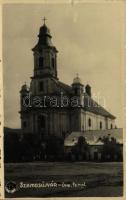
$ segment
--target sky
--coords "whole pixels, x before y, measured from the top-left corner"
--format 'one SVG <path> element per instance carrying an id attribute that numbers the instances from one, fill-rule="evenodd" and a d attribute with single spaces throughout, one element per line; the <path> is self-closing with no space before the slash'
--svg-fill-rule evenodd
<path id="1" fill-rule="evenodd" d="M 30 78 L 33 73 L 33 54 L 31 50 L 34 47 L 38 40 L 39 27 L 43 24 L 44 15 L 47 19 L 46 23 L 51 32 L 53 45 L 58 49 L 58 76 L 61 81 L 71 85 L 75 76 L 78 73 L 84 85 L 91 84 L 92 94 L 96 99 L 98 95 L 103 99 L 105 99 L 105 108 L 110 112 L 117 117 L 116 123 L 118 127 L 122 127 L 123 123 L 122 106 L 123 106 L 122 97 L 122 88 L 123 80 L 122 75 L 123 71 L 122 62 L 122 14 L 120 4 L 116 3 L 86 3 L 82 4 L 50 4 L 5 4 L 3 7 L 3 53 L 4 97 L 4 118 L 5 124 L 3 125 L 13 128 L 20 128 L 20 117 L 19 113 L 20 107 L 20 93 L 21 85 L 25 82 L 30 83 Z"/>

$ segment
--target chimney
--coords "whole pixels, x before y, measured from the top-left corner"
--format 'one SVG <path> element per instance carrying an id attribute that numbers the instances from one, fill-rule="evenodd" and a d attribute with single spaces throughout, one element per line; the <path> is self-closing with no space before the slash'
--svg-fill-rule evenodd
<path id="1" fill-rule="evenodd" d="M 91 89 L 90 85 L 87 84 L 85 88 L 85 91 L 87 95 L 91 97 Z"/>

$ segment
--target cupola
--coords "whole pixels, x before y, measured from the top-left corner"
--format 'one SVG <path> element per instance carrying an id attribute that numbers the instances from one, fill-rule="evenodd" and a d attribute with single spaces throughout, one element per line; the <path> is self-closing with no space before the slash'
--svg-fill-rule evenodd
<path id="1" fill-rule="evenodd" d="M 82 84 L 82 82 L 78 75 L 78 73 L 75 78 L 73 80 L 73 84 Z"/>
<path id="2" fill-rule="evenodd" d="M 24 93 L 22 92 L 26 93 L 24 92 L 29 92 L 29 89 L 26 83 L 23 85 L 22 84 L 21 91 L 19 92 Z"/>
<path id="3" fill-rule="evenodd" d="M 74 94 L 78 96 L 79 94 L 79 96 L 83 94 L 83 87 L 84 87 L 81 80 L 78 75 L 78 73 L 75 78 L 73 80 L 72 86 Z"/>

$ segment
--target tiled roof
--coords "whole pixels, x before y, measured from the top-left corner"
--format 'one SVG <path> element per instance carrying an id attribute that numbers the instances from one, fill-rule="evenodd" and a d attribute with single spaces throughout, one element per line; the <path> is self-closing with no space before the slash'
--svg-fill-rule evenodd
<path id="1" fill-rule="evenodd" d="M 59 86 L 65 91 L 66 91 L 66 92 L 71 94 L 72 92 L 72 87 L 60 81 L 58 81 Z"/>
<path id="2" fill-rule="evenodd" d="M 123 144 L 123 129 L 121 128 L 117 128 L 119 129 L 102 130 L 94 130 L 90 131 L 78 132 L 73 132 L 69 135 L 66 138 L 64 142 L 64 145 L 67 146 L 73 146 L 77 143 L 78 139 L 78 137 L 82 136 L 86 138 L 87 142 L 91 145 L 100 145 L 104 144 L 98 139 L 103 137 L 105 136 L 109 136 L 110 138 L 112 137 L 116 138 L 116 139 L 119 144 Z"/>
<path id="3" fill-rule="evenodd" d="M 100 115 L 111 118 L 111 119 L 115 119 L 117 117 L 114 116 L 106 110 L 96 102 L 89 96 L 86 94 L 84 96 L 84 109 L 87 111 Z"/>
<path id="4" fill-rule="evenodd" d="M 69 94 L 67 95 L 69 96 L 72 92 L 72 87 L 60 81 L 53 78 L 52 79 L 55 83 L 57 88 L 56 91 L 57 92 L 61 92 Z"/>

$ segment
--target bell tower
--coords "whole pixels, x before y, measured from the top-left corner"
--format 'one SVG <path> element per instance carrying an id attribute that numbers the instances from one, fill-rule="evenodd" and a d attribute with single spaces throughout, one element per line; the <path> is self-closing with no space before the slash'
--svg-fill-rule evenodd
<path id="1" fill-rule="evenodd" d="M 55 46 L 53 45 L 51 40 L 52 38 L 50 31 L 45 22 L 46 19 L 44 17 L 44 22 L 39 31 L 38 38 L 39 38 L 37 43 L 33 49 L 32 48 L 34 59 L 34 71 L 31 84 L 33 86 L 32 91 L 34 94 L 38 93 L 39 87 L 41 92 L 45 87 L 47 91 L 49 81 L 50 78 L 57 79 L 57 54 L 58 52 Z"/>
<path id="2" fill-rule="evenodd" d="M 44 17 L 44 22 L 43 26 L 40 27 L 38 38 L 39 38 L 38 41 L 37 45 L 32 49 L 34 56 L 34 76 L 39 76 L 43 77 L 47 76 L 51 76 L 55 78 L 57 78 L 57 52 L 58 52 L 55 46 L 53 46 L 51 39 L 52 37 L 50 33 L 50 31 L 48 27 L 46 26 L 45 21 L 46 20 Z"/>

